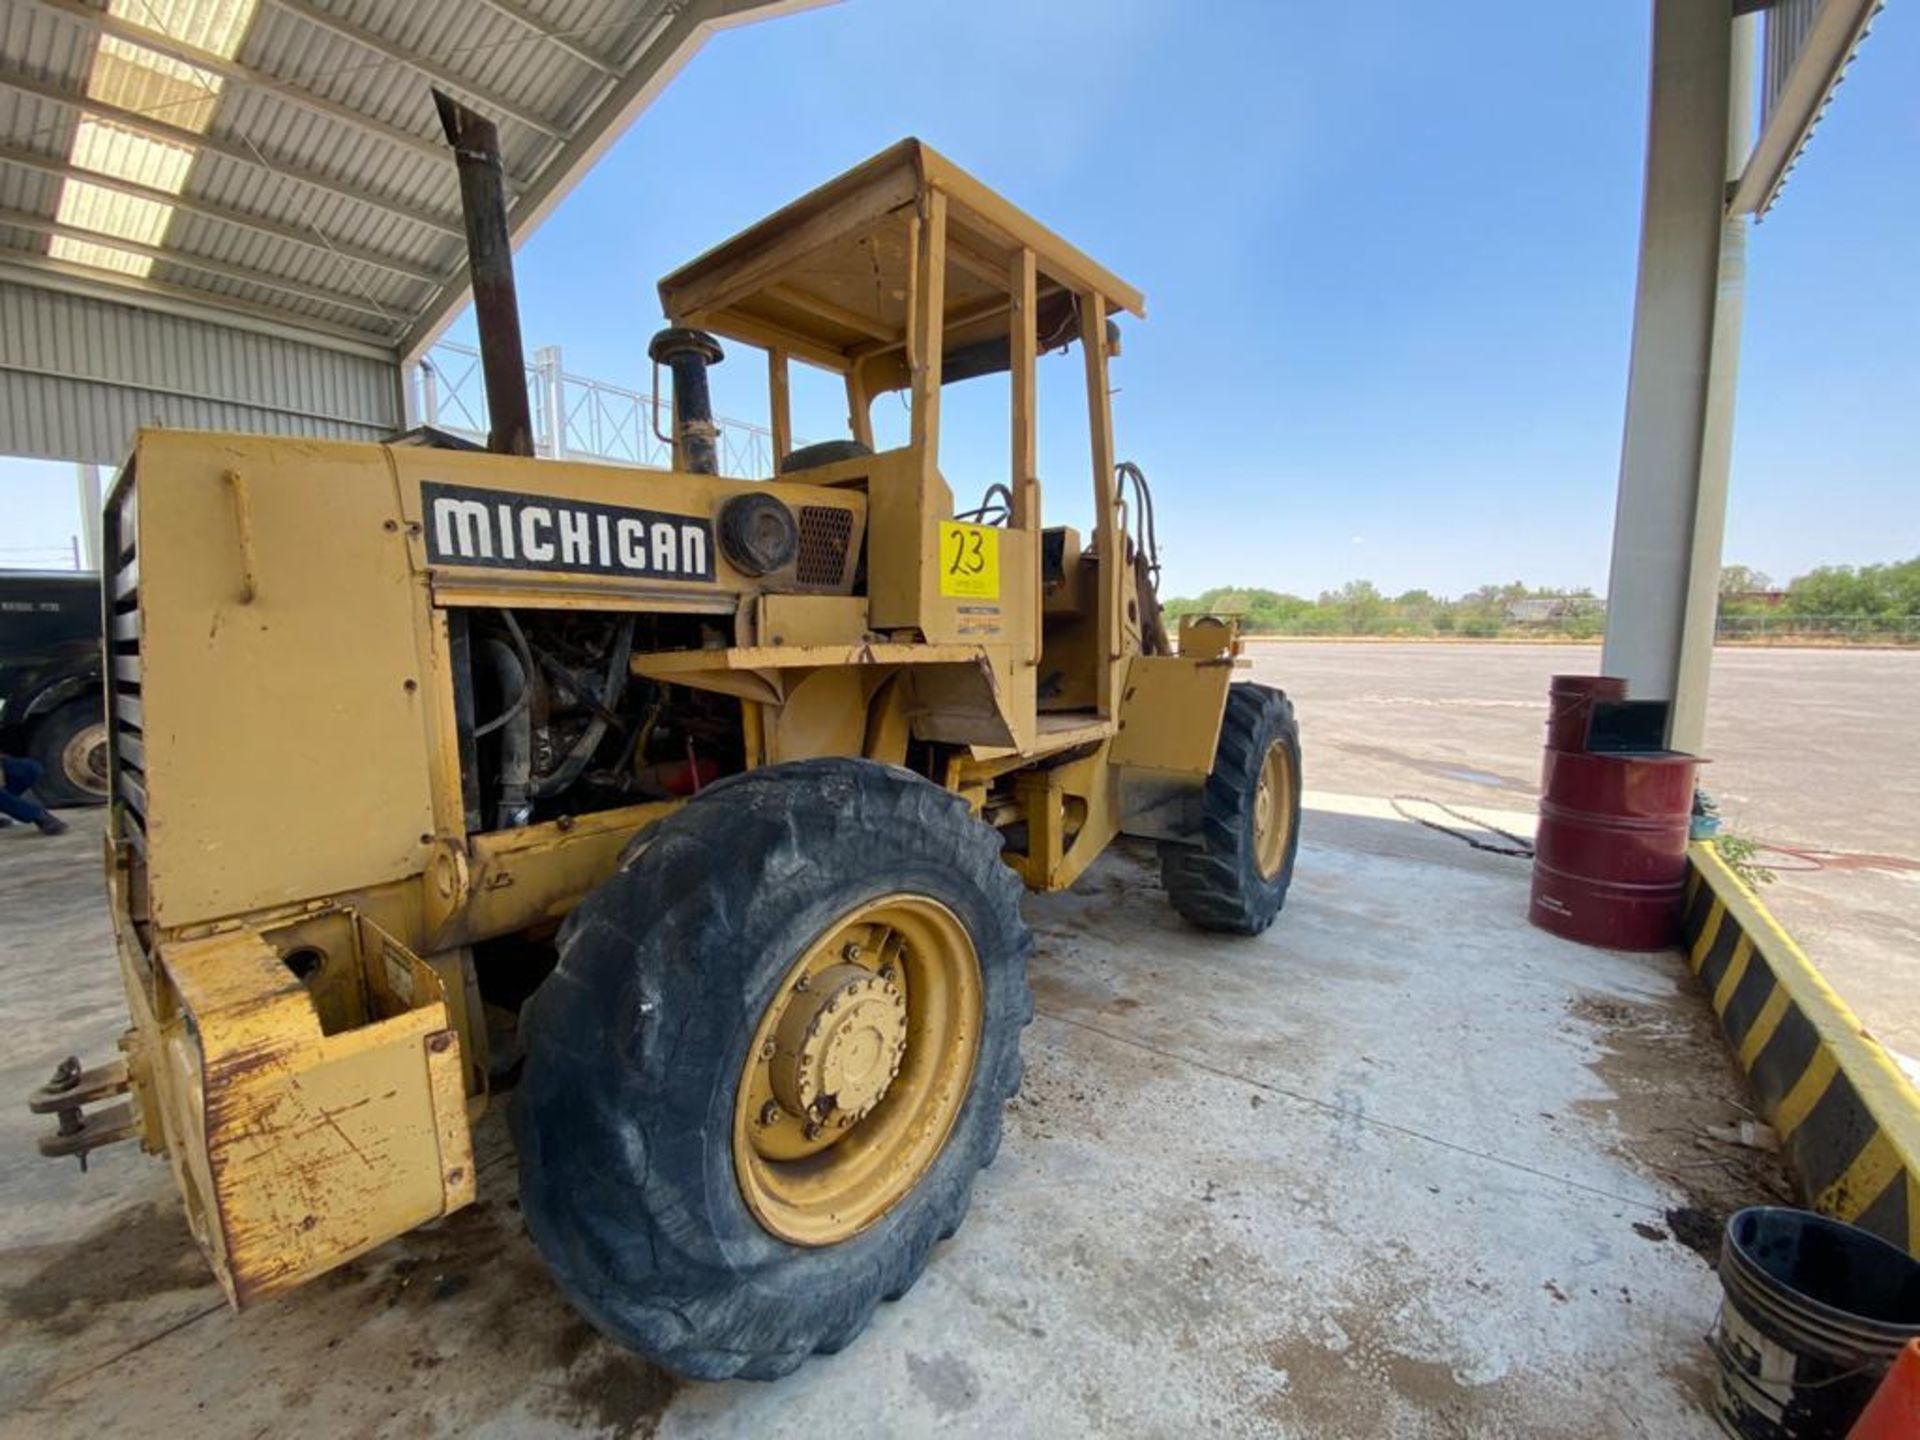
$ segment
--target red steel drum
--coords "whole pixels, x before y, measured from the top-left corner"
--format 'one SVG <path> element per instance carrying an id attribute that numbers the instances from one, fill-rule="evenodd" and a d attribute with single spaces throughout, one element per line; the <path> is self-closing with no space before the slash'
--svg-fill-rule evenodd
<path id="1" fill-rule="evenodd" d="M 1586 750 L 1587 733 L 1593 702 L 1597 700 L 1617 701 L 1627 699 L 1627 681 L 1620 677 L 1580 675 L 1555 675 L 1550 680 L 1550 704 L 1546 745 L 1549 750 L 1578 753 Z"/>
<path id="2" fill-rule="evenodd" d="M 1577 942 L 1624 950 L 1659 950 L 1678 944 L 1697 758 L 1673 752 L 1638 754 L 1583 754 L 1547 750 L 1528 918 L 1539 927 Z"/>

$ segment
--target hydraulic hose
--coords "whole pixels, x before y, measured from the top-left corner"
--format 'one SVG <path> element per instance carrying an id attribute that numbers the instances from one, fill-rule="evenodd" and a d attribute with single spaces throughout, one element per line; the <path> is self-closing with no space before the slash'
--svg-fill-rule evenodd
<path id="1" fill-rule="evenodd" d="M 610 655 L 604 692 L 598 711 L 560 766 L 533 786 L 532 792 L 535 797 L 548 797 L 564 791 L 576 781 L 603 740 L 609 727 L 607 717 L 615 711 L 628 680 L 635 619 L 630 613 L 620 621 Z"/>
<path id="2" fill-rule="evenodd" d="M 532 817 L 529 795 L 532 767 L 531 720 L 528 711 L 531 677 L 514 647 L 492 635 L 481 642 L 481 648 L 491 665 L 501 694 L 515 697 L 501 716 L 475 732 L 477 736 L 498 727 L 501 731 L 499 774 L 495 829 L 520 828 Z"/>

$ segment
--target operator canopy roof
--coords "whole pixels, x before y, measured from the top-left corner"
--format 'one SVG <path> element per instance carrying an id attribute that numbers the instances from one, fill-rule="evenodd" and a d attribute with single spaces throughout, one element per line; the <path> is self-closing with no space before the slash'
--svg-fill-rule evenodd
<path id="1" fill-rule="evenodd" d="M 843 372 L 860 371 L 870 393 L 907 385 L 906 343 L 913 262 L 912 227 L 923 197 L 936 190 L 947 199 L 944 378 L 953 380 L 1005 367 L 991 353 L 1006 340 L 1014 270 L 1020 248 L 1034 251 L 1038 271 L 1036 332 L 1043 349 L 1063 344 L 1079 335 L 1077 294 L 1100 294 L 1109 311 L 1145 316 L 1142 294 L 917 139 L 908 138 L 811 192 L 667 276 L 659 287 L 664 312 L 673 324 L 694 326 Z"/>

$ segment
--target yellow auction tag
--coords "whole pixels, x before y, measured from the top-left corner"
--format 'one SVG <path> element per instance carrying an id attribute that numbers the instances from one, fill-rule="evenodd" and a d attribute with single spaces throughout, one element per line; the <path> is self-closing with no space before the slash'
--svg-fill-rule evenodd
<path id="1" fill-rule="evenodd" d="M 996 528 L 944 521 L 939 526 L 940 550 L 940 591 L 941 595 L 998 600 L 1000 593 L 999 532 Z"/>

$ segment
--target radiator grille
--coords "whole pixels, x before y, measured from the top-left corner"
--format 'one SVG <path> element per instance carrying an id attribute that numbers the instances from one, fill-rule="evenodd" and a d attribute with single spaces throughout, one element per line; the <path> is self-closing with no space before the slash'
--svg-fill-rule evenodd
<path id="1" fill-rule="evenodd" d="M 844 582 L 853 521 L 852 510 L 831 506 L 802 506 L 799 511 L 799 543 L 795 574 L 796 583 L 803 586 L 837 587 Z"/>
<path id="2" fill-rule="evenodd" d="M 104 517 L 103 538 L 108 561 L 103 578 L 107 657 L 105 681 L 108 695 L 112 788 L 127 822 L 122 837 L 144 847 L 148 809 L 142 682 L 140 561 L 137 551 L 137 497 L 131 474 L 122 483 Z"/>

